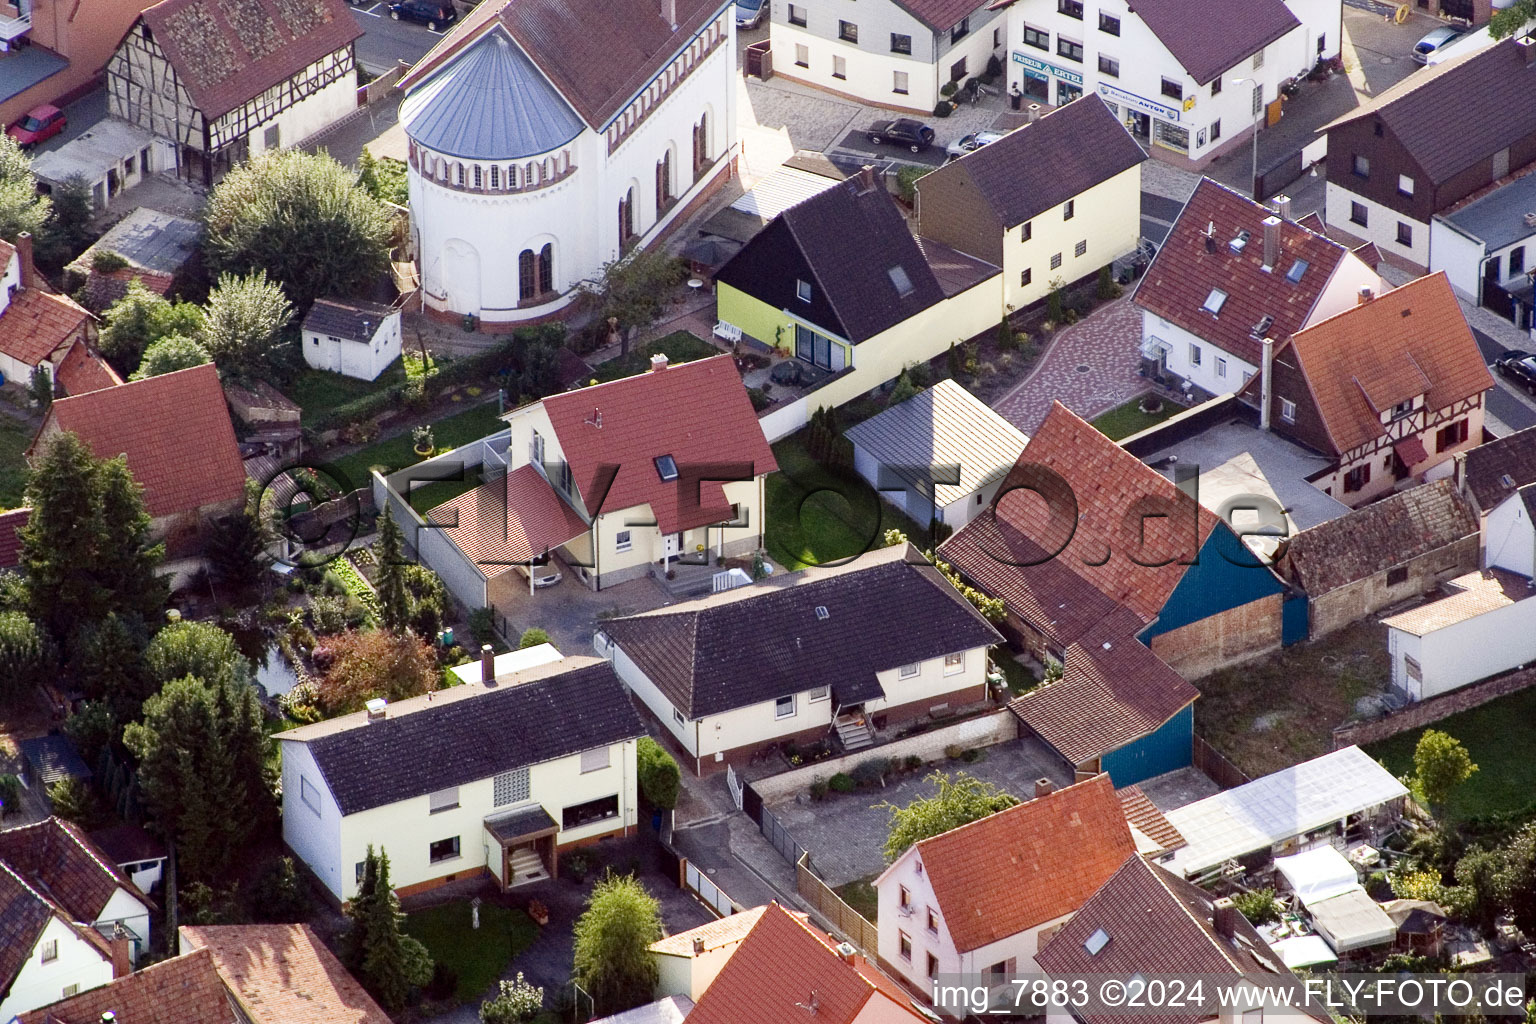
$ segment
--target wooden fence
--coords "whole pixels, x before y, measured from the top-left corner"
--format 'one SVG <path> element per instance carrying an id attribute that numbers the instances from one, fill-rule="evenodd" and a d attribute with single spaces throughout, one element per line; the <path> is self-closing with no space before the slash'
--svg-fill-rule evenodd
<path id="1" fill-rule="evenodd" d="M 809 863 L 809 855 L 803 853 L 796 863 L 797 893 L 830 924 L 834 932 L 840 933 L 872 959 L 878 957 L 878 931 L 876 925 L 862 917 L 845 902 L 815 874 Z"/>
<path id="2" fill-rule="evenodd" d="M 1237 767 L 1202 738 L 1196 735 L 1193 742 L 1193 765 L 1224 789 L 1232 788 L 1250 782 L 1251 778 Z"/>

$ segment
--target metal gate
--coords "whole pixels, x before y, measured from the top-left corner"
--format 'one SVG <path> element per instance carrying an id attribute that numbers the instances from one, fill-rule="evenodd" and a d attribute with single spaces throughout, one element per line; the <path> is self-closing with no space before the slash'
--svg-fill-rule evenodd
<path id="1" fill-rule="evenodd" d="M 792 865 L 797 863 L 806 852 L 793 838 L 767 807 L 761 809 L 761 831 L 780 854 Z"/>
<path id="2" fill-rule="evenodd" d="M 728 916 L 736 911 L 731 899 L 701 871 L 692 862 L 686 862 L 685 871 L 685 885 L 696 894 L 721 917 Z"/>
<path id="3" fill-rule="evenodd" d="M 727 785 L 734 804 L 738 810 L 742 810 L 744 792 L 743 785 L 734 770 L 733 766 L 728 765 L 726 779 Z"/>

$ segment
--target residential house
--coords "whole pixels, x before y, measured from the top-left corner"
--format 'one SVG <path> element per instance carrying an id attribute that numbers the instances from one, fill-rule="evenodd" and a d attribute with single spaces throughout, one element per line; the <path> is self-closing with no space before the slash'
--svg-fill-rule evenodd
<path id="1" fill-rule="evenodd" d="M 39 191 L 47 194 L 76 181 L 88 192 L 92 213 L 105 213 L 111 204 L 123 191 L 136 186 L 158 171 L 175 168 L 176 148 L 166 140 L 160 139 L 144 128 L 116 117 L 102 117 L 83 132 L 34 156 L 32 167 Z"/>
<path id="2" fill-rule="evenodd" d="M 768 908 L 764 906 L 741 911 L 653 942 L 648 948 L 659 969 L 655 994 L 658 999 L 683 998 L 696 1003 L 756 925 Z"/>
<path id="3" fill-rule="evenodd" d="M 682 564 L 712 565 L 718 556 L 747 554 L 761 547 L 765 515 L 764 478 L 778 468 L 731 357 L 724 355 L 669 367 L 665 356 L 656 356 L 648 373 L 551 396 L 507 414 L 506 473 L 431 510 L 412 541 L 423 561 L 440 574 L 452 592 L 469 608 L 495 605 L 531 585 L 512 570 L 545 560 L 552 552 L 594 591 Z M 396 514 L 403 523 L 421 520 L 397 497 Z"/>
<path id="4" fill-rule="evenodd" d="M 840 943 L 775 902 L 764 908 L 752 928 L 686 1017 L 687 1024 L 779 1024 L 811 1015 L 819 1024 L 915 1024 L 930 1019 L 916 1008 L 910 996 L 851 944 Z"/>
<path id="5" fill-rule="evenodd" d="M 1233 393 L 1259 371 L 1265 337 L 1281 342 L 1295 332 L 1354 306 L 1362 288 L 1379 294 L 1388 287 L 1366 263 L 1336 242 L 1290 219 L 1288 198 L 1277 197 L 1274 211 L 1206 177 L 1198 184 L 1135 291 L 1134 302 L 1141 314 L 1143 373 L 1198 398 Z"/>
<path id="6" fill-rule="evenodd" d="M 1317 451 L 1329 460 L 1328 468 L 1307 478 L 1316 487 L 1353 508 L 1417 481 L 1450 475 L 1453 456 L 1478 444 L 1482 439 L 1484 394 L 1494 384 L 1476 342 L 1443 272 L 1419 279 L 1376 298 L 1361 297 L 1361 304 L 1297 333 L 1273 350 L 1272 365 L 1242 388 L 1240 400 L 1259 408 L 1261 425 Z"/>
<path id="7" fill-rule="evenodd" d="M 302 324 L 301 339 L 306 363 L 313 368 L 332 371 L 363 380 L 373 381 L 402 354 L 401 309 L 357 300 L 320 299 L 313 303 Z"/>
<path id="8" fill-rule="evenodd" d="M 879 944 L 884 964 L 921 992 L 939 975 L 991 975 L 1002 985 L 1011 977 L 1035 972 L 1036 956 L 1049 939 L 1135 851 L 1134 841 L 1108 775 L 1102 774 L 1058 791 L 1042 780 L 1034 799 L 912 845 L 874 880 L 879 899 Z"/>
<path id="9" fill-rule="evenodd" d="M 1430 227 L 1431 271 L 1444 270 L 1458 294 L 1503 316 L 1519 328 L 1536 332 L 1536 321 L 1533 317 L 1532 289 L 1536 274 L 1536 191 L 1536 162 L 1532 162 L 1507 181 L 1475 193 L 1445 211 L 1434 214 Z"/>
<path id="10" fill-rule="evenodd" d="M 143 489 L 143 499 L 151 521 L 151 536 L 164 541 L 172 558 L 198 553 L 209 521 L 240 506 L 244 499 L 245 471 L 215 366 L 203 365 L 53 401 L 28 451 L 33 458 L 51 438 L 62 432 L 74 432 L 98 458 L 125 457 L 128 468 Z M 187 444 L 187 438 L 198 438 L 198 444 Z"/>
<path id="11" fill-rule="evenodd" d="M 35 108 L 45 104 L 64 105 L 99 87 L 102 71 L 118 40 L 143 9 L 142 0 L 15 0 L 0 6 L 0 59 L 7 73 L 0 87 L 0 123 L 10 125 Z"/>
<path id="12" fill-rule="evenodd" d="M 96 311 L 104 311 L 125 294 L 129 283 L 136 280 L 148 290 L 163 296 L 169 295 L 192 266 L 197 251 L 201 228 L 196 221 L 145 207 L 136 207 L 66 267 L 66 287 L 73 292 L 83 286 L 85 290 L 84 304 Z M 105 253 L 117 255 L 127 265 L 106 271 L 97 269 L 98 256 Z"/>
<path id="13" fill-rule="evenodd" d="M 297 146 L 357 109 L 354 41 L 364 33 L 343 0 L 315 0 L 303 5 L 257 0 L 233 7 L 210 0 L 164 0 L 143 10 L 117 44 L 106 65 L 108 113 L 171 144 L 177 175 L 209 187 L 235 164 L 270 150 Z"/>
<path id="14" fill-rule="evenodd" d="M 1239 1022 L 1264 1019 L 1313 1020 L 1294 1000 L 1303 994 L 1302 986 L 1278 953 L 1241 914 L 1230 898 L 1217 898 L 1167 870 L 1133 855 L 1093 894 L 1037 955 L 1037 962 L 1048 977 L 1066 979 L 1097 976 L 1183 975 L 1230 979 L 1231 1005 L 1217 1005 L 1215 998 L 1197 997 L 1204 1005 L 1184 1008 L 1157 1018 L 1162 1020 Z M 1112 1024 L 1121 1017 L 1097 1007 L 1082 1010 L 1056 1006 L 1046 1013 L 1047 1024 Z M 1327 1021 L 1326 1014 L 1316 1009 L 1317 1019 Z"/>
<path id="15" fill-rule="evenodd" d="M 18 1024 L 96 1024 L 113 1019 L 128 1024 L 293 1024 L 389 1024 L 390 1019 L 307 924 L 272 924 L 268 925 L 182 926 L 179 930 L 180 954 L 100 987 L 22 1014 Z"/>
<path id="16" fill-rule="evenodd" d="M 557 875 L 560 849 L 615 834 L 627 834 L 636 824 L 635 744 L 645 728 L 611 666 L 594 658 L 568 658 L 546 665 L 389 704 L 373 702 L 370 709 L 281 733 L 285 841 L 338 903 L 351 899 L 361 878 L 367 847 L 389 852 L 394 885 L 403 894 L 421 892 L 461 878 L 489 875 L 502 888 Z"/>
<path id="17" fill-rule="evenodd" d="M 1525 552 L 1524 542 L 1528 527 L 1521 525 L 1528 517 L 1521 490 L 1536 482 L 1536 428 L 1528 428 L 1468 449 L 1454 458 L 1454 477 L 1463 494 L 1470 500 L 1476 514 L 1480 539 L 1480 564 L 1486 566 L 1499 565 L 1525 575 L 1536 575 L 1536 557 Z"/>
<path id="18" fill-rule="evenodd" d="M 1154 156 L 1194 170 L 1245 144 L 1260 122 L 1271 126 L 1281 117 L 1284 85 L 1342 51 L 1342 6 L 1339 0 L 1262 0 L 1236 5 L 1214 0 L 1101 0 L 1087 5 L 1079 0 L 1014 0 L 1008 7 L 1008 88 L 1021 90 L 1026 101 L 1061 106 L 1084 94 L 1097 92 Z"/>
<path id="19" fill-rule="evenodd" d="M 770 37 L 775 74 L 873 105 L 929 115 L 940 99 L 942 88 L 988 72 L 988 63 L 1004 48 L 1005 15 L 991 4 L 974 0 L 879 0 L 855 9 L 802 2 L 770 6 Z"/>
<path id="20" fill-rule="evenodd" d="M 1324 216 L 1331 233 L 1374 242 L 1387 259 L 1418 271 L 1449 269 L 1446 260 L 1434 247 L 1453 229 L 1431 230 L 1434 217 L 1536 160 L 1536 112 L 1524 100 L 1536 86 L 1536 40 L 1528 37 L 1506 39 L 1473 55 L 1425 68 L 1325 126 L 1329 158 Z M 1468 276 L 1502 284 L 1511 278 L 1500 246 L 1500 259 L 1456 276 L 1463 289 Z"/>
<path id="21" fill-rule="evenodd" d="M 948 378 L 854 426 L 843 434 L 853 446 L 853 468 L 885 499 L 917 523 L 942 523 L 953 529 L 961 527 L 990 503 L 999 485 L 1028 442 L 1028 437 L 954 381 Z"/>
<path id="22" fill-rule="evenodd" d="M 0 240 L 0 324 L 0 382 L 28 388 L 34 371 L 41 368 L 57 385 L 59 370 L 76 342 L 85 346 L 85 357 L 94 362 L 100 359 L 89 349 L 95 338 L 95 321 L 89 312 L 71 299 L 52 292 L 33 264 L 33 240 L 29 233 L 22 233 L 14 244 Z M 101 373 L 112 373 L 102 365 Z"/>
<path id="23" fill-rule="evenodd" d="M 522 0 L 476 8 L 399 81 L 405 95 L 400 116 L 408 141 L 411 222 L 424 301 L 428 312 L 455 323 L 469 316 L 487 325 L 546 319 L 576 299 L 580 282 L 593 279 L 635 245 L 652 245 L 722 188 L 736 174 L 735 6 L 725 0 L 644 0 L 616 5 L 603 0 Z"/>
<path id="24" fill-rule="evenodd" d="M 986 649 L 1003 638 L 910 543 L 876 550 L 840 566 L 811 568 L 645 613 L 603 621 L 594 643 L 628 686 L 682 748 L 696 773 L 745 763 L 759 748 L 776 743 L 811 743 L 836 736 L 847 750 L 868 747 L 879 731 L 986 700 Z"/>
<path id="25" fill-rule="evenodd" d="M 1088 96 L 1064 106 L 920 178 L 916 186 L 917 233 L 1002 268 L 1003 300 L 1010 311 L 1042 302 L 1054 288 L 1086 278 L 1137 249 L 1139 239 L 1141 165 L 1147 155 L 1100 98 Z"/>
<path id="26" fill-rule="evenodd" d="M 164 844 L 137 825 L 120 824 L 90 833 L 90 839 L 110 863 L 115 865 L 120 873 L 126 876 L 143 892 L 148 893 L 161 882 L 168 853 Z"/>
<path id="27" fill-rule="evenodd" d="M 89 927 L 108 940 L 120 924 L 130 935 L 129 960 L 135 963 L 151 942 L 150 919 L 153 903 L 126 874 L 116 867 L 97 845 L 75 825 L 53 816 L 40 822 L 0 831 L 0 861 L 29 885 L 46 894 L 68 913 L 71 920 Z"/>
<path id="28" fill-rule="evenodd" d="M 1309 625 L 1308 635 L 1316 639 L 1391 606 L 1435 590 L 1440 584 L 1478 568 L 1478 533 L 1475 512 L 1449 479 L 1443 479 L 1388 496 L 1341 517 L 1297 533 L 1285 543 L 1276 567 L 1281 576 L 1306 595 Z"/>
<path id="29" fill-rule="evenodd" d="M 774 441 L 806 425 L 813 408 L 840 405 L 897 377 L 908 364 L 933 359 L 954 344 L 996 327 L 1004 311 L 1000 268 L 937 241 L 913 236 L 894 198 L 869 169 L 782 212 L 716 273 L 718 315 L 723 325 L 740 331 L 747 342 L 791 352 L 811 379 L 809 395 L 764 413 L 764 431 Z"/>
<path id="30" fill-rule="evenodd" d="M 1283 584 L 1266 566 L 1255 561 L 1228 523 L 1200 504 L 1166 476 L 1149 467 L 1060 404 L 1055 403 L 987 511 L 942 544 L 938 553 L 974 585 L 1006 603 L 1005 629 L 1011 640 L 1038 656 L 1062 660 L 1068 647 L 1091 633 L 1103 640 L 1139 640 L 1182 676 L 1192 677 L 1280 645 Z"/>
<path id="31" fill-rule="evenodd" d="M 1387 644 L 1391 663 L 1390 680 L 1393 689 L 1414 701 L 1436 696 L 1536 661 L 1536 585 L 1529 576 L 1490 566 L 1450 580 L 1441 588 L 1446 596 L 1382 619 L 1388 630 Z M 1536 504 L 1536 488 L 1530 488 L 1532 504 Z M 1526 519 L 1526 533 L 1532 532 Z"/>

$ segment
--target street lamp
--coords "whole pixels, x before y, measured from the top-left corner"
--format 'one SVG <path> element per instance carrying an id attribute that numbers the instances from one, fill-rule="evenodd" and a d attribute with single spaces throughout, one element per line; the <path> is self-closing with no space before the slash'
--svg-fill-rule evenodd
<path id="1" fill-rule="evenodd" d="M 1263 111 L 1263 106 L 1262 102 L 1255 104 L 1254 120 L 1252 136 L 1251 187 L 1255 199 L 1258 200 L 1257 159 L 1257 142 L 1259 130 L 1259 120 Z M 1262 89 L 1262 85 L 1257 79 L 1249 77 L 1231 80 L 1227 83 L 1234 88 L 1247 83 L 1253 84 L 1255 91 Z"/>

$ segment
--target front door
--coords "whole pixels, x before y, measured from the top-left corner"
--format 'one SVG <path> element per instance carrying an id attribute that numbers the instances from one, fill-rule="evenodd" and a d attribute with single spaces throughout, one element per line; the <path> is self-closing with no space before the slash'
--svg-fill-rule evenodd
<path id="1" fill-rule="evenodd" d="M 682 547 L 682 534 L 680 533 L 668 534 L 663 535 L 663 558 L 669 558 L 676 557 L 681 553 Z"/>

